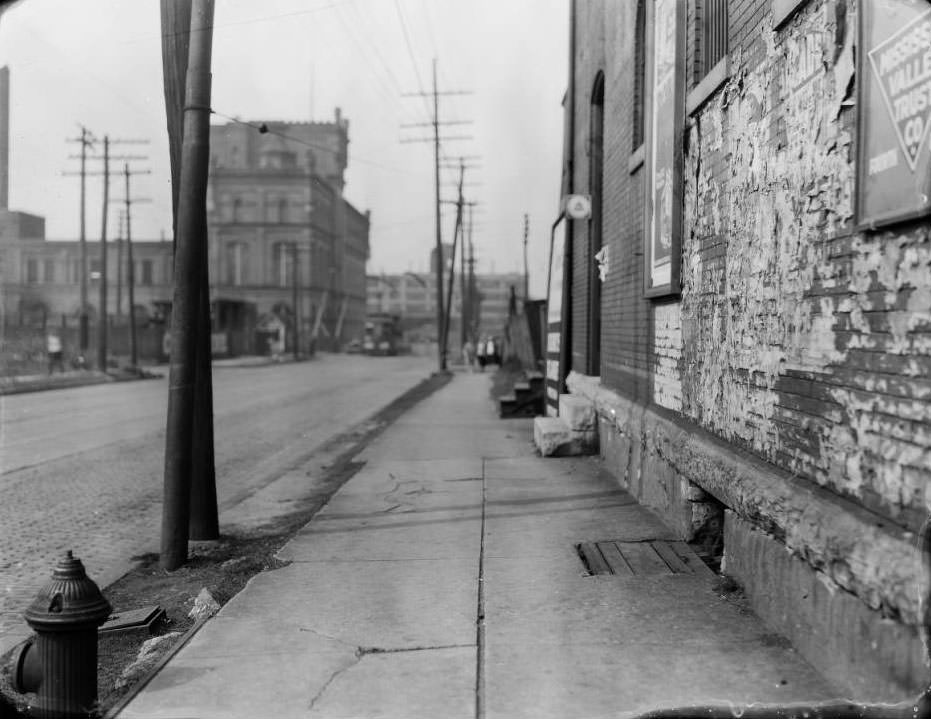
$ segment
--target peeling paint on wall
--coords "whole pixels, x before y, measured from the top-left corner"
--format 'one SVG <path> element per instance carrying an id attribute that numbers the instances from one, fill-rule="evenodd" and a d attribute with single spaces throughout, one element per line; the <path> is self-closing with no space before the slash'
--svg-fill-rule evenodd
<path id="1" fill-rule="evenodd" d="M 931 385 L 925 378 L 931 365 L 931 245 L 927 228 L 868 236 L 851 231 L 855 175 L 852 119 L 856 15 L 855 4 L 824 0 L 810 3 L 777 33 L 766 32 L 752 67 L 737 52 L 731 57 L 732 77 L 690 122 L 686 155 L 682 301 L 681 408 L 687 416 L 713 432 L 794 473 L 854 499 L 911 528 L 928 513 L 931 472 Z M 838 25 L 836 8 L 848 8 L 845 21 Z M 658 356 L 657 375 L 664 370 Z"/>
<path id="2" fill-rule="evenodd" d="M 681 381 L 679 373 L 679 364 L 682 348 L 682 339 L 679 303 L 673 303 L 654 306 L 654 401 L 661 406 L 678 411 L 681 411 Z"/>

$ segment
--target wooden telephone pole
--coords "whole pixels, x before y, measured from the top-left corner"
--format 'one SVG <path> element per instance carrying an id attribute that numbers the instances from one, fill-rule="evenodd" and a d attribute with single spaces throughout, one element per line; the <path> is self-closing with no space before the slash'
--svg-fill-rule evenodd
<path id="1" fill-rule="evenodd" d="M 209 352 L 204 356 L 198 345 L 198 335 L 209 343 L 209 324 L 205 333 L 202 318 L 209 311 L 207 278 L 206 203 L 209 152 L 210 72 L 214 0 L 193 0 L 189 13 L 189 23 L 185 25 L 184 1 L 162 0 L 163 54 L 169 135 L 176 143 L 179 115 L 184 120 L 180 152 L 174 145 L 172 154 L 173 194 L 176 199 L 174 270 L 175 283 L 170 334 L 171 349 L 160 564 L 164 569 L 175 570 L 187 561 L 188 541 L 195 533 L 190 525 L 197 516 L 197 507 L 208 509 L 203 524 L 216 525 L 216 492 L 213 471 L 212 461 L 209 476 L 199 471 L 196 459 L 203 459 L 205 454 L 202 443 L 195 457 L 195 429 L 205 434 L 208 430 L 200 415 L 195 424 L 196 386 L 205 391 L 211 386 L 209 371 L 206 377 L 198 371 L 205 358 L 209 368 Z M 186 76 L 183 100 L 178 101 L 178 78 Z M 180 73 L 179 60 L 186 49 L 185 73 Z M 209 429 L 212 460 L 212 420 Z"/>
<path id="2" fill-rule="evenodd" d="M 151 170 L 144 170 L 130 171 L 129 163 L 124 163 L 125 194 L 125 219 L 127 254 L 127 282 L 129 309 L 130 347 L 130 364 L 132 368 L 136 368 L 138 363 L 137 338 L 135 315 L 134 309 L 135 305 L 134 297 L 135 283 L 135 267 L 133 253 L 131 227 L 131 206 L 136 203 L 149 202 L 149 198 L 132 198 L 130 191 L 130 179 L 132 175 L 151 174 Z"/>
<path id="3" fill-rule="evenodd" d="M 524 285 L 523 290 L 524 294 L 523 298 L 525 302 L 529 299 L 529 278 L 528 255 L 529 218 L 529 214 L 524 213 L 523 240 L 523 254 L 524 276 Z"/>
<path id="4" fill-rule="evenodd" d="M 429 123 L 417 123 L 406 127 L 411 127 L 423 124 L 433 126 L 433 137 L 401 140 L 402 143 L 413 142 L 432 142 L 434 149 L 435 209 L 435 271 L 436 283 L 438 362 L 440 372 L 447 371 L 447 357 L 444 337 L 445 329 L 444 322 L 445 318 L 443 284 L 443 249 L 442 244 L 440 182 L 440 125 L 467 124 L 467 121 L 457 121 L 441 122 L 439 118 L 439 96 L 444 95 L 458 95 L 471 94 L 467 91 L 439 91 L 437 85 L 437 62 L 434 57 L 432 68 L 433 92 L 404 93 L 404 97 L 431 97 L 433 102 L 433 117 Z M 471 136 L 453 136 L 442 138 L 442 141 L 471 139 Z"/>
<path id="5" fill-rule="evenodd" d="M 80 156 L 82 169 L 80 174 L 82 179 L 82 239 L 84 222 L 84 187 L 86 175 L 98 175 L 103 177 L 103 200 L 100 248 L 99 294 L 99 302 L 97 342 L 97 364 L 100 371 L 106 372 L 108 363 L 108 253 L 107 240 L 110 172 L 109 165 L 111 160 L 120 159 L 146 159 L 135 156 L 123 156 L 115 157 L 110 154 L 110 146 L 117 144 L 145 144 L 148 140 L 111 139 L 107 135 L 103 139 L 103 155 L 89 158 L 86 154 L 86 142 L 82 142 L 82 151 Z M 82 283 L 82 343 L 86 339 L 83 335 L 87 323 L 86 310 L 86 278 Z M 103 161 L 103 169 L 99 172 L 87 172 L 85 166 L 87 159 L 98 159 Z M 82 277 L 86 276 L 86 249 L 82 254 Z M 82 138 L 86 139 L 86 131 L 82 129 Z M 86 344 L 81 353 L 86 350 Z"/>

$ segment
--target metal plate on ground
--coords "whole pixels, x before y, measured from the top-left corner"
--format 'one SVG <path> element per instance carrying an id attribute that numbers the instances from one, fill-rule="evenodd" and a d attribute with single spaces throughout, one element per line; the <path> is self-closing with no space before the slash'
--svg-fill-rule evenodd
<path id="1" fill-rule="evenodd" d="M 99 633 L 118 632 L 151 632 L 152 628 L 165 616 L 165 610 L 156 604 L 138 609 L 117 612 L 113 613 L 99 629 Z"/>
<path id="2" fill-rule="evenodd" d="M 590 575 L 649 576 L 711 572 L 708 568 L 685 542 L 665 540 L 647 540 L 634 542 L 607 540 L 594 542 L 583 542 L 577 545 L 578 554 Z"/>

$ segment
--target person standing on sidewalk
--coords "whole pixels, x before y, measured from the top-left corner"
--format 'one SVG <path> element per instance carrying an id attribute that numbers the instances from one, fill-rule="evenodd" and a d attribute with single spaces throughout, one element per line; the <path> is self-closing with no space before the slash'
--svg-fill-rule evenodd
<path id="1" fill-rule="evenodd" d="M 470 371 L 474 371 L 475 353 L 475 347 L 470 339 L 466 339 L 462 352 L 463 358 L 463 362 Z"/>
<path id="2" fill-rule="evenodd" d="M 48 359 L 48 374 L 52 375 L 56 366 L 57 366 L 60 372 L 64 373 L 63 354 L 62 341 L 55 330 L 51 330 L 47 335 L 46 340 L 46 344 Z"/>

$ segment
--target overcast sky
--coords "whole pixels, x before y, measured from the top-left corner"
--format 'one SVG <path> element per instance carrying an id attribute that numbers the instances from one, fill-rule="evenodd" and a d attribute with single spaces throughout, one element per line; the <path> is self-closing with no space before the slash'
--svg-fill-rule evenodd
<path id="1" fill-rule="evenodd" d="M 400 125 L 431 120 L 429 102 L 401 95 L 431 89 L 431 59 L 438 58 L 439 90 L 468 90 L 473 94 L 441 98 L 440 119 L 474 123 L 447 127 L 444 132 L 475 139 L 443 143 L 443 152 L 453 161 L 461 155 L 481 157 L 466 175 L 467 199 L 477 201 L 475 242 L 480 271 L 521 271 L 523 214 L 530 215 L 531 292 L 544 293 L 549 230 L 558 210 L 562 124 L 561 101 L 567 82 L 568 0 L 216 0 L 212 109 L 227 116 L 299 121 L 332 119 L 338 105 L 349 122 L 350 153 L 346 196 L 358 209 L 372 211 L 370 273 L 426 270 L 434 241 L 432 144 L 401 144 L 401 138 L 430 136 L 430 127 L 403 129 Z M 153 172 L 133 179 L 132 195 L 153 200 L 133 208 L 133 237 L 156 240 L 171 227 L 168 158 L 163 99 L 158 0 L 25 0 L 7 9 L 0 20 L 0 63 L 11 71 L 11 208 L 45 216 L 49 240 L 78 238 L 79 179 L 61 173 L 79 170 L 78 145 L 66 143 L 84 125 L 99 137 L 148 139 L 149 145 L 114 147 L 113 152 L 148 155 L 132 167 Z M 90 239 L 100 237 L 101 178 L 89 178 L 87 230 Z M 456 170 L 444 170 L 444 196 L 454 200 Z M 455 209 L 447 205 L 443 224 L 444 240 L 451 240 Z M 122 177 L 111 183 L 111 197 L 123 198 Z M 119 205 L 111 213 L 109 237 L 116 236 Z"/>

